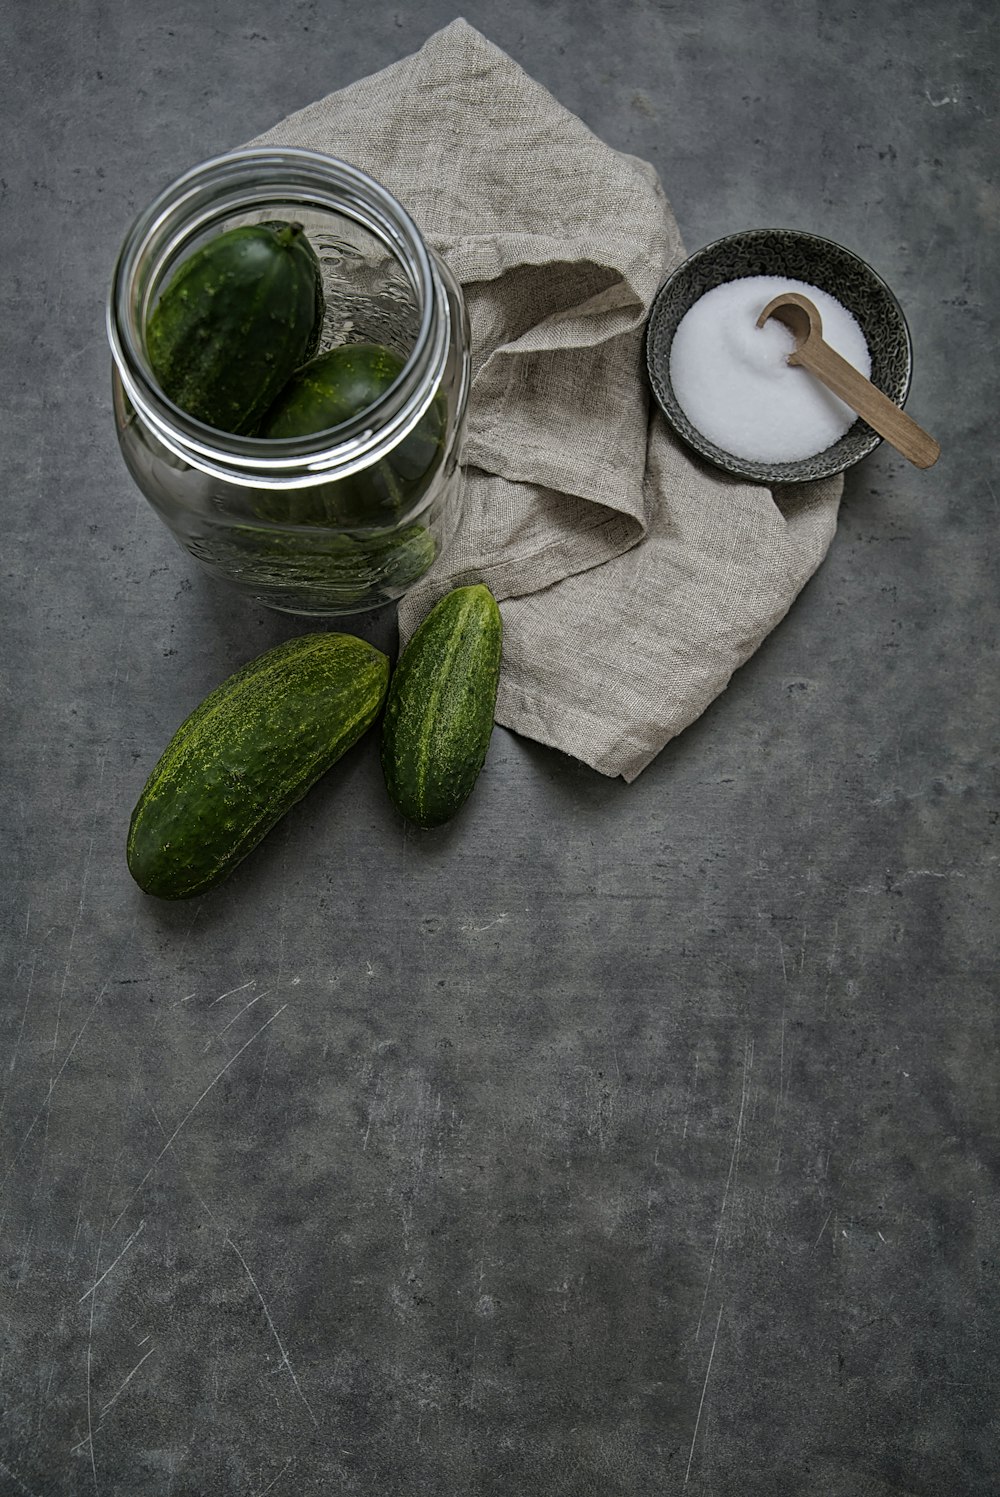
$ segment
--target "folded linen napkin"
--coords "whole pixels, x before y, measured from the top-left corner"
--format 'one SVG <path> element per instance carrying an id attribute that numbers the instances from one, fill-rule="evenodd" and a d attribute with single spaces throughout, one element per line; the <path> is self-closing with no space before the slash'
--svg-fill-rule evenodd
<path id="1" fill-rule="evenodd" d="M 460 18 L 428 40 L 418 53 L 307 107 L 253 142 L 319 149 L 361 167 L 394 193 L 463 286 L 472 329 L 473 365 L 462 516 L 453 545 L 399 605 L 400 634 L 404 641 L 443 592 L 471 581 L 486 581 L 502 607 L 505 645 L 496 721 L 613 775 L 633 780 L 667 742 L 701 713 L 784 614 L 824 556 L 835 528 L 842 478 L 781 490 L 738 482 L 702 464 L 674 439 L 649 394 L 643 360 L 644 326 L 656 289 L 685 255 L 673 214 L 651 165 L 608 147 L 498 48 Z"/>

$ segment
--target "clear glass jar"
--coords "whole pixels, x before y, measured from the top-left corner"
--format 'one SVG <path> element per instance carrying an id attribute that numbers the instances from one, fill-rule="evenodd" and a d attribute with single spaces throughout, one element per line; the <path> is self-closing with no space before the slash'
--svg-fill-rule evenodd
<path id="1" fill-rule="evenodd" d="M 460 287 L 399 204 L 382 186 L 353 166 L 316 152 L 282 148 L 242 150 L 205 162 L 172 184 L 139 216 L 125 239 L 114 272 L 108 307 L 115 418 L 120 448 L 134 481 L 183 547 L 209 571 L 263 605 L 294 614 L 317 616 L 354 614 L 399 598 L 450 541 L 460 503 L 460 452 L 470 379 L 468 324 Z M 191 418 L 158 388 L 147 354 L 145 331 L 151 308 L 181 262 L 220 231 L 279 218 L 300 222 L 321 264 L 326 307 L 319 352 L 346 341 L 386 345 L 405 361 L 397 380 L 377 401 L 351 420 L 310 436 L 270 440 L 227 434 Z M 395 502 L 391 511 L 363 502 L 370 493 L 384 493 L 390 481 Z"/>

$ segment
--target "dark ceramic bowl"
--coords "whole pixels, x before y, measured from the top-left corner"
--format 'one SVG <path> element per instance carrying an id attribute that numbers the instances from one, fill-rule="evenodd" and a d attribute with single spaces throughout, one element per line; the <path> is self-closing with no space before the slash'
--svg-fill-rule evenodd
<path id="1" fill-rule="evenodd" d="M 876 272 L 852 252 L 834 242 L 797 230 L 748 230 L 715 241 L 688 257 L 661 286 L 654 300 L 646 330 L 646 359 L 650 382 L 658 402 L 673 430 L 702 457 L 732 475 L 770 485 L 811 481 L 842 472 L 870 453 L 883 440 L 860 417 L 834 445 L 811 457 L 795 461 L 768 463 L 738 458 L 713 444 L 690 423 L 674 396 L 669 373 L 671 344 L 680 319 L 701 296 L 723 283 L 740 278 L 763 275 L 786 276 L 818 287 L 835 297 L 857 319 L 868 345 L 872 363 L 871 381 L 901 408 L 909 391 L 912 366 L 912 347 L 906 320 L 891 290 Z"/>

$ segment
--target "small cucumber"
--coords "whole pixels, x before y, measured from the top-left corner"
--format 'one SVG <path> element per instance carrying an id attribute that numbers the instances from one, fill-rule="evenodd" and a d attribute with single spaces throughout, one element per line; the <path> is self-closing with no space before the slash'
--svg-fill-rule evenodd
<path id="1" fill-rule="evenodd" d="M 444 404 L 438 396 L 412 432 L 383 460 L 357 475 L 287 496 L 274 494 L 257 507 L 261 517 L 295 524 L 376 524 L 404 514 L 424 495 L 444 456 Z M 342 344 L 314 358 L 294 373 L 262 420 L 257 436 L 264 438 L 281 439 L 310 435 L 339 425 L 374 405 L 392 387 L 406 365 L 393 350 L 375 343 Z"/>
<path id="2" fill-rule="evenodd" d="M 380 344 L 358 343 L 339 345 L 316 357 L 295 372 L 268 411 L 261 427 L 259 436 L 278 439 L 309 435 L 340 424 L 370 407 L 388 391 L 403 371 L 404 361 L 392 350 Z"/>
<path id="3" fill-rule="evenodd" d="M 502 620 L 495 600 L 487 587 L 479 584 L 453 590 L 437 603 L 405 646 L 391 680 L 382 727 L 381 752 L 383 771 L 390 798 L 404 817 L 423 828 L 438 826 L 452 818 L 468 798 L 485 761 L 493 727 L 501 658 Z"/>
<path id="4" fill-rule="evenodd" d="M 171 900 L 200 894 L 220 883 L 299 799 L 372 725 L 383 703 L 389 679 L 388 657 L 361 639 L 346 634 L 314 633 L 291 639 L 251 661 L 211 693 L 180 726 L 149 777 L 132 814 L 127 841 L 127 863 L 132 876 L 146 893 Z"/>
<path id="5" fill-rule="evenodd" d="M 314 352 L 321 330 L 324 302 L 320 264 L 300 224 L 279 221 L 239 227 L 214 236 L 184 262 L 166 287 L 147 321 L 146 344 L 152 369 L 166 396 L 194 418 L 225 432 L 250 434 L 296 368 Z"/>

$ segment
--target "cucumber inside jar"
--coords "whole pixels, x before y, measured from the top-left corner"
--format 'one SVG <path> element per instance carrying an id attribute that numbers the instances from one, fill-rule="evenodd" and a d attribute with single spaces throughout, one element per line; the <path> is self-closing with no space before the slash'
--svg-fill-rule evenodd
<path id="1" fill-rule="evenodd" d="M 385 458 L 360 473 L 310 489 L 270 496 L 255 505 L 259 517 L 286 524 L 347 526 L 389 524 L 408 512 L 425 494 L 444 457 L 446 420 L 443 400 L 438 395 L 414 430 Z M 269 440 L 307 436 L 340 425 L 375 404 L 396 381 L 404 369 L 404 359 L 385 346 L 372 343 L 343 344 L 317 356 L 294 373 L 264 417 L 255 435 Z"/>
<path id="2" fill-rule="evenodd" d="M 152 370 L 166 397 L 194 418 L 222 432 L 250 435 L 296 368 L 314 353 L 322 327 L 324 302 L 320 264 L 299 222 L 271 221 L 224 231 L 208 241 L 187 258 L 172 277 L 151 312 L 146 328 L 146 346 Z"/>

